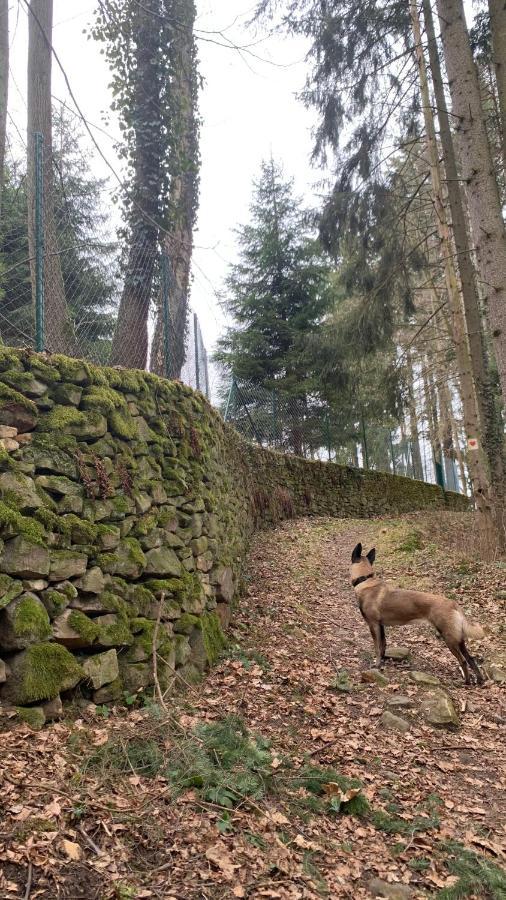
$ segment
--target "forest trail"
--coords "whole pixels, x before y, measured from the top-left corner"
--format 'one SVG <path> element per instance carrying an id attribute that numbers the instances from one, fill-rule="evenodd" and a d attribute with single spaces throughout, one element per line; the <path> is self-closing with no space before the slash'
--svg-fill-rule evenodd
<path id="1" fill-rule="evenodd" d="M 5 807 L 0 846 L 3 869 L 2 896 L 49 898 L 123 899 L 151 897 L 172 900 L 234 898 L 411 898 L 506 897 L 504 808 L 505 804 L 504 687 L 506 672 L 503 565 L 479 562 L 467 552 L 472 516 L 436 513 L 365 522 L 321 519 L 289 522 L 254 538 L 243 597 L 232 623 L 230 647 L 203 683 L 170 702 L 170 715 L 154 706 L 129 711 L 85 710 L 78 722 L 61 722 L 34 734 L 21 725 L 0 735 L 0 751 L 6 777 L 1 797 Z M 358 540 L 377 547 L 377 571 L 394 583 L 441 590 L 457 598 L 471 618 L 484 624 L 488 636 L 473 649 L 494 667 L 495 678 L 482 689 L 465 687 L 453 658 L 425 625 L 418 624 L 387 634 L 410 657 L 386 663 L 386 683 L 364 682 L 372 661 L 372 644 L 348 582 L 350 551 Z M 422 707 L 442 691 L 450 698 L 460 723 L 450 731 L 427 723 Z M 436 684 L 414 684 L 412 670 L 431 675 Z"/>

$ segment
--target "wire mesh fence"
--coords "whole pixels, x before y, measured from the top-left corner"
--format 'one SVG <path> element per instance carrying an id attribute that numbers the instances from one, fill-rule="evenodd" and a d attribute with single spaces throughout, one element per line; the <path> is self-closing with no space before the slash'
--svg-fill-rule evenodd
<path id="1" fill-rule="evenodd" d="M 224 418 L 249 440 L 284 453 L 292 453 L 310 459 L 324 460 L 354 467 L 387 472 L 437 484 L 449 490 L 467 493 L 466 475 L 458 471 L 456 459 L 450 454 L 435 454 L 422 422 L 416 435 L 407 434 L 404 423 L 392 421 L 389 425 L 367 422 L 365 417 L 359 415 L 351 426 L 340 420 L 339 411 L 323 403 L 316 397 L 297 397 L 281 391 L 266 389 L 260 386 L 232 378 L 222 386 L 220 408 Z"/>
<path id="2" fill-rule="evenodd" d="M 49 153 L 40 134 L 30 134 L 23 158 L 8 161 L 0 227 L 0 340 L 5 344 L 62 353 L 98 363 L 146 367 L 160 375 L 180 378 L 209 396 L 207 353 L 198 321 L 178 299 L 169 248 L 161 236 L 140 228 L 135 235 L 127 235 L 116 212 L 118 198 L 107 182 L 90 175 L 90 165 L 68 122 L 55 120 L 53 149 Z"/>

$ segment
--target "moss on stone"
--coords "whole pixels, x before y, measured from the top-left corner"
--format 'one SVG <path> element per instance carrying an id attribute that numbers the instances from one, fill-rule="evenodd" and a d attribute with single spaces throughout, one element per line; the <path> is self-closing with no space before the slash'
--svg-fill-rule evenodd
<path id="1" fill-rule="evenodd" d="M 33 730 L 39 730 L 45 725 L 45 715 L 43 709 L 40 707 L 16 707 L 15 709 L 18 719 L 28 725 Z"/>
<path id="2" fill-rule="evenodd" d="M 33 356 L 30 361 L 30 368 L 34 376 L 49 384 L 53 384 L 58 382 L 62 379 L 57 368 L 49 364 L 47 364 L 38 357 Z"/>
<path id="3" fill-rule="evenodd" d="M 116 409 L 108 414 L 108 421 L 111 432 L 115 435 L 126 440 L 132 440 L 136 439 L 138 435 L 136 423 L 128 410 L 120 410 Z"/>
<path id="4" fill-rule="evenodd" d="M 0 532 L 4 531 L 12 536 L 21 535 L 33 543 L 45 546 L 47 542 L 46 534 L 43 527 L 39 522 L 28 516 L 23 516 L 9 505 L 4 498 L 0 503 Z"/>
<path id="5" fill-rule="evenodd" d="M 89 364 L 81 360 L 76 359 L 59 354 L 53 354 L 51 361 L 58 369 L 62 381 L 79 384 L 85 383 L 91 381 L 91 368 Z"/>
<path id="6" fill-rule="evenodd" d="M 119 614 L 115 621 L 105 623 L 99 622 L 99 629 L 97 643 L 103 646 L 109 647 L 120 646 L 130 646 L 133 642 L 133 637 L 127 621 L 127 620 Z"/>
<path id="7" fill-rule="evenodd" d="M 4 345 L 0 339 L 0 373 L 12 367 L 21 367 L 19 352 Z"/>
<path id="8" fill-rule="evenodd" d="M 55 431 L 61 431 L 71 426 L 78 426 L 83 425 L 86 420 L 85 414 L 81 411 L 73 407 L 59 405 L 55 405 L 52 410 L 45 414 L 42 418 L 39 426 L 42 430 L 50 432 Z"/>
<path id="9" fill-rule="evenodd" d="M 205 613 L 200 617 L 202 636 L 207 658 L 210 665 L 215 664 L 227 643 L 226 638 L 222 631 L 219 619 L 214 611 L 209 613 Z"/>
<path id="10" fill-rule="evenodd" d="M 202 622 L 202 618 L 189 613 L 184 613 L 174 624 L 174 633 L 189 634 L 195 628 L 201 628 Z"/>
<path id="11" fill-rule="evenodd" d="M 17 580 L 6 574 L 0 574 L 0 610 L 6 606 L 23 592 L 23 585 L 21 581 Z"/>
<path id="12" fill-rule="evenodd" d="M 9 404 L 16 404 L 34 416 L 37 416 L 38 412 L 36 404 L 21 393 L 8 386 L 4 383 L 0 382 L 0 407 Z"/>
<path id="13" fill-rule="evenodd" d="M 56 697 L 63 690 L 68 690 L 76 684 L 83 676 L 82 669 L 70 652 L 64 646 L 54 643 L 41 643 L 30 646 L 23 654 L 23 659 L 20 684 L 17 693 L 17 699 L 19 703 L 23 704 Z"/>
<path id="14" fill-rule="evenodd" d="M 79 610 L 72 610 L 68 619 L 68 623 L 71 628 L 90 645 L 93 643 L 98 636 L 100 629 L 89 617 Z"/>
<path id="15" fill-rule="evenodd" d="M 122 544 L 127 548 L 129 558 L 132 562 L 141 567 L 144 567 L 146 563 L 146 558 L 140 544 L 136 538 L 132 537 L 123 538 Z"/>
<path id="16" fill-rule="evenodd" d="M 42 600 L 51 619 L 58 617 L 67 607 L 71 599 L 64 592 L 54 589 L 46 589 L 42 595 Z"/>
<path id="17" fill-rule="evenodd" d="M 112 389 L 108 387 L 95 385 L 87 389 L 81 400 L 81 408 L 87 410 L 97 410 L 105 414 L 113 413 L 117 409 L 126 409 L 126 402 L 123 396 Z"/>
<path id="18" fill-rule="evenodd" d="M 17 602 L 12 624 L 14 634 L 20 638 L 28 638 L 39 641 L 44 641 L 51 635 L 51 626 L 48 614 L 41 602 L 34 595 L 28 594 L 24 594 Z"/>

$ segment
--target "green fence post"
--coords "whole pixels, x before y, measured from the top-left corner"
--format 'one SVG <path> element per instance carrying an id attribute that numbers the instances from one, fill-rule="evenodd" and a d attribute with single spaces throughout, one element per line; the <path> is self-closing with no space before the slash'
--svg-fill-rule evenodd
<path id="1" fill-rule="evenodd" d="M 194 332 L 195 363 L 196 389 L 200 391 L 200 379 L 199 356 L 198 327 L 198 318 L 196 313 L 193 314 Z"/>
<path id="2" fill-rule="evenodd" d="M 329 417 L 328 410 L 325 417 L 326 435 L 327 448 L 328 456 L 328 461 L 331 461 L 331 434 Z"/>
<path id="3" fill-rule="evenodd" d="M 367 442 L 366 433 L 365 422 L 363 412 L 361 414 L 361 419 L 363 442 L 363 448 L 365 468 L 369 470 L 369 459 Z"/>
<path id="4" fill-rule="evenodd" d="M 43 176 L 43 135 L 37 131 L 34 135 L 34 146 L 35 202 L 34 218 L 35 222 L 35 350 L 41 353 L 44 349 L 44 334 L 45 330 L 44 315 L 44 236 L 43 219 L 44 215 Z"/>
<path id="5" fill-rule="evenodd" d="M 274 389 L 272 392 L 272 409 L 273 431 L 273 446 L 276 447 L 277 445 L 277 412 L 276 393 Z"/>
<path id="6" fill-rule="evenodd" d="M 232 379 L 230 389 L 228 395 L 225 409 L 224 414 L 224 422 L 228 421 L 228 415 L 235 389 L 235 379 Z"/>
<path id="7" fill-rule="evenodd" d="M 163 323 L 164 363 L 165 375 L 168 379 L 171 374 L 170 331 L 170 288 L 169 261 L 166 252 L 163 251 L 161 261 L 161 283 L 162 303 Z"/>
<path id="8" fill-rule="evenodd" d="M 391 429 L 389 432 L 390 443 L 392 462 L 393 473 L 395 476 L 396 472 L 396 464 L 395 459 L 394 448 Z"/>

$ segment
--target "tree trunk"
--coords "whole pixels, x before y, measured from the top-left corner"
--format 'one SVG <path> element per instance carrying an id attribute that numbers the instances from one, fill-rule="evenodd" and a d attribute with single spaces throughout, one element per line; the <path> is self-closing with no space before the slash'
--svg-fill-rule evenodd
<path id="1" fill-rule="evenodd" d="M 35 132 L 43 135 L 43 232 L 44 250 L 45 348 L 51 351 L 75 355 L 77 350 L 73 328 L 66 301 L 59 254 L 53 203 L 51 76 L 52 66 L 51 42 L 52 38 L 53 0 L 31 0 L 28 19 L 29 31 L 28 44 L 27 117 L 27 145 L 28 151 L 27 172 L 28 228 L 32 289 L 32 294 L 35 304 L 35 251 L 36 245 L 35 222 Z"/>
<path id="2" fill-rule="evenodd" d="M 414 374 L 411 354 L 409 350 L 406 355 L 406 363 L 408 383 L 408 406 L 410 435 L 411 457 L 414 478 L 420 480 L 424 480 L 423 466 L 422 461 L 418 429 L 418 417 L 416 407 L 416 402 L 414 388 Z"/>
<path id="3" fill-rule="evenodd" d="M 489 0 L 490 21 L 493 57 L 499 102 L 499 107 L 504 171 L 506 177 L 506 5 L 505 0 Z"/>
<path id="4" fill-rule="evenodd" d="M 0 223 L 2 216 L 2 196 L 4 180 L 5 153 L 6 147 L 6 134 L 8 91 L 9 63 L 8 0 L 0 0 Z"/>
<path id="5" fill-rule="evenodd" d="M 145 0 L 142 4 L 136 4 L 132 32 L 135 37 L 135 69 L 131 118 L 135 134 L 135 160 L 132 193 L 129 199 L 129 230 L 130 242 L 123 289 L 111 351 L 111 364 L 142 369 L 146 368 L 148 352 L 148 320 L 157 253 L 160 208 L 159 199 L 162 166 L 160 134 L 162 127 L 160 104 L 160 81 L 161 77 L 158 50 L 159 9 L 156 0 Z"/>
<path id="6" fill-rule="evenodd" d="M 488 314 L 491 320 L 493 343 L 504 402 L 506 398 L 506 237 L 497 182 L 494 172 L 481 101 L 478 76 L 470 45 L 462 0 L 437 0 L 444 54 L 455 121 L 462 179 L 466 185 L 471 228 L 482 283 L 487 295 Z"/>
<path id="7" fill-rule="evenodd" d="M 478 510 L 487 520 L 486 528 L 490 527 L 491 486 L 487 472 L 481 419 L 470 351 L 467 340 L 464 312 L 454 260 L 454 248 L 448 223 L 446 209 L 443 198 L 442 175 L 431 103 L 418 12 L 416 2 L 411 1 L 411 13 L 419 73 L 421 95 L 427 143 L 427 152 L 440 247 L 440 257 L 444 268 L 445 282 L 451 317 L 451 335 L 455 348 L 459 377 L 466 438 L 477 438 L 478 450 L 470 453 L 470 472 L 473 494 Z M 480 341 L 478 345 L 480 368 L 478 375 L 482 378 L 483 358 L 483 349 Z"/>
<path id="8" fill-rule="evenodd" d="M 151 370 L 160 375 L 178 379 L 185 359 L 185 342 L 188 320 L 191 264 L 193 245 L 193 237 L 198 201 L 198 152 L 197 81 L 194 25 L 196 12 L 194 0 L 165 0 L 166 13 L 180 23 L 175 41 L 173 94 L 179 144 L 174 148 L 169 203 L 170 227 L 162 242 L 162 247 L 167 257 L 171 275 L 169 286 L 169 335 L 164 339 L 164 323 L 163 296 L 158 312 L 151 358 Z M 164 359 L 168 350 L 168 360 Z"/>

